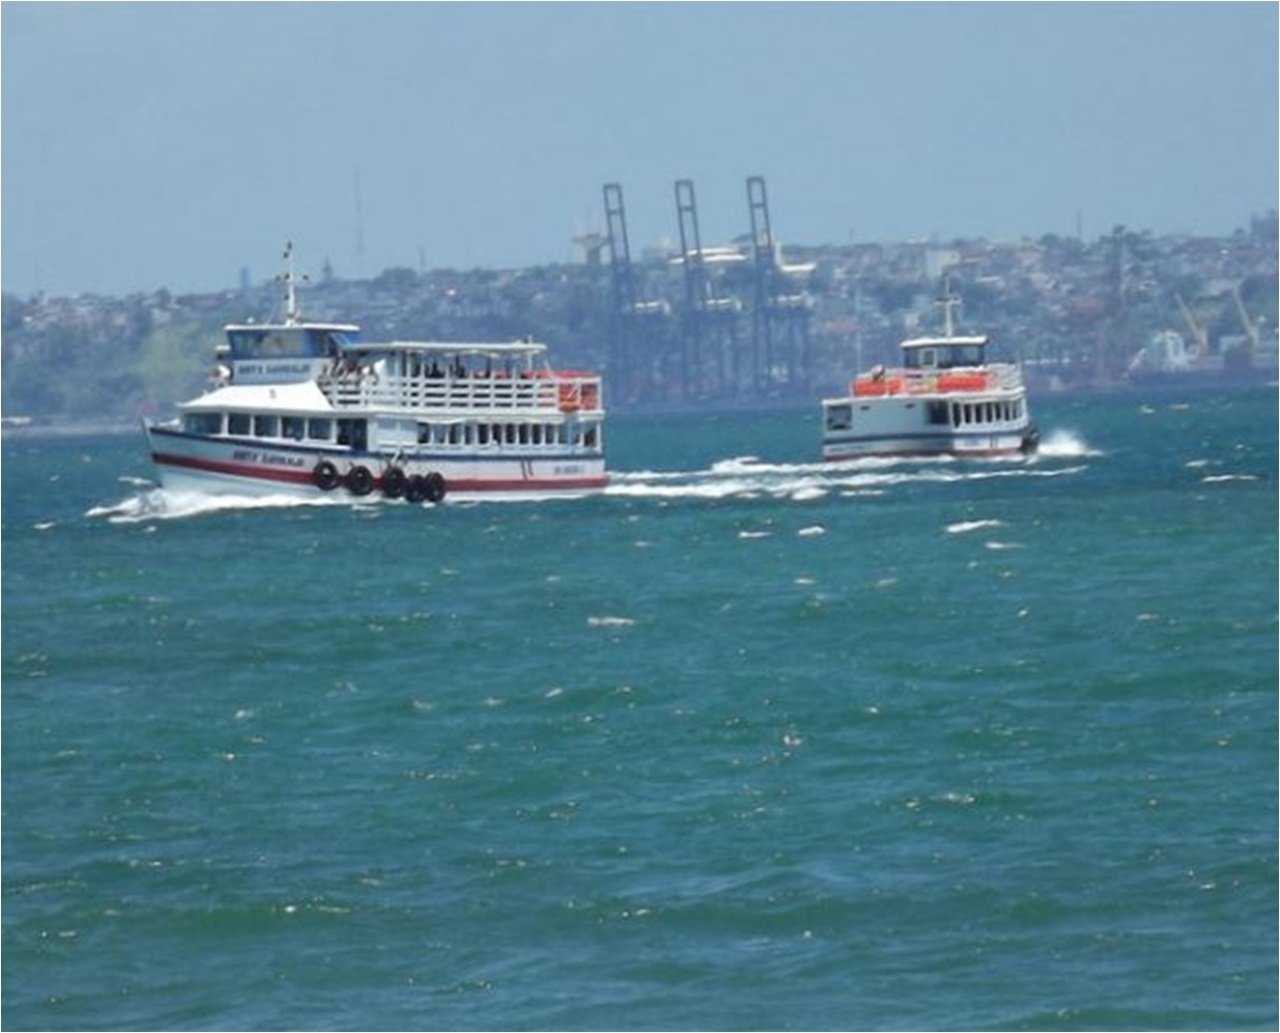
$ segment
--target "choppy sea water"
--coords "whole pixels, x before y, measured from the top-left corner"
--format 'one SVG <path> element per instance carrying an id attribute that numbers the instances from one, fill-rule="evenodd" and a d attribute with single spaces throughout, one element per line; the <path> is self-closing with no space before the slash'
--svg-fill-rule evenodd
<path id="1" fill-rule="evenodd" d="M 1247 394 L 1039 399 L 1046 449 L 1036 460 L 819 463 L 815 412 L 612 418 L 608 433 L 614 486 L 594 499 L 431 506 L 205 502 L 155 490 L 140 438 L 6 439 L 3 446 L 3 1024 L 6 1029 L 1257 1029 L 1277 1026 L 1277 416 L 1274 391 Z"/>

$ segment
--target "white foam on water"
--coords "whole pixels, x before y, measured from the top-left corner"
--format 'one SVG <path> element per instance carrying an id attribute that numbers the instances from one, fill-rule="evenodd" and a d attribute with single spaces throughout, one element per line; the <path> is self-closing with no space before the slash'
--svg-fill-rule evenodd
<path id="1" fill-rule="evenodd" d="M 828 494 L 828 489 L 814 485 L 808 485 L 797 488 L 788 495 L 794 501 L 801 502 L 810 501 L 824 497 Z"/>
<path id="2" fill-rule="evenodd" d="M 1037 457 L 1050 458 L 1067 458 L 1096 457 L 1103 454 L 1090 446 L 1080 434 L 1068 429 L 1056 429 L 1043 437 L 1038 447 Z"/>
<path id="3" fill-rule="evenodd" d="M 594 616 L 587 619 L 588 626 L 595 627 L 630 627 L 635 625 L 635 620 L 630 618 L 617 616 Z"/>
<path id="4" fill-rule="evenodd" d="M 1040 453 L 1030 461 L 1024 457 L 966 460 L 955 457 L 867 457 L 837 462 L 773 463 L 748 455 L 726 458 L 703 469 L 667 471 L 611 471 L 609 483 L 601 493 L 607 498 L 707 501 L 766 498 L 807 504 L 836 494 L 841 498 L 876 497 L 902 485 L 962 483 L 1000 477 L 1052 477 L 1073 475 L 1085 469 L 1085 465 L 1060 466 L 1043 462 L 1047 459 L 1100 456 L 1072 431 L 1055 431 L 1041 446 Z M 327 495 L 259 495 L 209 494 L 168 490 L 144 478 L 126 477 L 121 483 L 140 490 L 117 503 L 92 507 L 84 516 L 124 524 L 187 518 L 228 511 L 334 505 L 359 507 L 360 511 L 376 518 L 386 505 L 409 505 L 402 500 L 393 502 L 374 496 L 358 500 L 340 492 Z M 562 501 L 590 497 L 597 492 L 451 493 L 444 504 L 467 506 L 495 503 Z"/>
<path id="5" fill-rule="evenodd" d="M 285 494 L 261 496 L 213 495 L 196 492 L 174 491 L 156 486 L 113 505 L 92 506 L 84 515 L 90 519 L 104 519 L 113 524 L 130 524 L 162 520 L 184 519 L 215 513 L 239 510 L 296 508 L 306 506 L 349 504 L 350 500 L 332 496 L 303 497 Z"/>
<path id="6" fill-rule="evenodd" d="M 898 486 L 927 483 L 954 483 L 1002 477 L 1056 477 L 1084 471 L 1085 466 L 1056 467 L 1022 457 L 1001 457 L 963 462 L 955 457 L 871 457 L 833 463 L 826 462 L 793 464 L 763 463 L 753 456 L 741 456 L 718 461 L 706 469 L 685 471 L 636 471 L 611 473 L 611 482 L 604 492 L 607 497 L 671 500 L 706 500 L 772 498 L 804 503 L 821 499 L 836 491 L 841 497 L 876 496 Z M 1056 437 L 1046 458 L 1099 455 L 1076 436 Z"/>
<path id="7" fill-rule="evenodd" d="M 963 534 L 985 529 L 1000 527 L 1004 526 L 1004 522 L 996 519 L 981 519 L 954 523 L 946 526 L 945 531 L 950 534 Z"/>

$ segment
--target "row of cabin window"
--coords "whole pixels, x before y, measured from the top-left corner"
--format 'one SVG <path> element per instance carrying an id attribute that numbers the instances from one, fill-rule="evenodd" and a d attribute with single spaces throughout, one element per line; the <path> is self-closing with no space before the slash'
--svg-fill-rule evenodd
<path id="1" fill-rule="evenodd" d="M 338 444 L 364 448 L 366 438 L 366 422 L 362 420 L 238 413 L 234 412 L 225 414 L 217 411 L 185 414 L 184 429 L 190 433 L 211 436 L 278 438 L 297 441 L 333 442 L 336 423 Z M 457 423 L 445 424 L 419 423 L 417 429 L 418 444 L 447 445 L 500 445 L 547 446 L 568 444 L 594 448 L 599 445 L 599 428 L 597 424 L 529 423 Z"/>
<path id="2" fill-rule="evenodd" d="M 533 446 L 580 445 L 591 449 L 599 445 L 599 428 L 598 424 L 558 423 L 502 423 L 466 422 L 444 424 L 418 423 L 418 443 L 434 445 L 460 445 L 464 446 L 509 445 Z"/>
<path id="3" fill-rule="evenodd" d="M 930 424 L 943 425 L 950 423 L 954 428 L 966 425 L 1016 421 L 1022 417 L 1022 399 L 1005 400 L 971 403 L 937 401 L 928 403 L 928 420 Z"/>
<path id="4" fill-rule="evenodd" d="M 308 418 L 297 416 L 281 416 L 268 414 L 230 413 L 225 414 L 218 412 L 187 413 L 184 418 L 184 429 L 190 433 L 205 435 L 223 435 L 239 437 L 282 438 L 294 440 L 333 441 L 335 420 L 327 418 Z M 339 423 L 351 423 L 340 419 Z"/>

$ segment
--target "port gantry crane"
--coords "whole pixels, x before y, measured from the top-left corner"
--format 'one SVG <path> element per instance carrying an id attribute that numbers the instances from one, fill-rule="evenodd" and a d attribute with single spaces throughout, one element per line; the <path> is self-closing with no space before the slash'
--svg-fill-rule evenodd
<path id="1" fill-rule="evenodd" d="M 809 353 L 811 312 L 808 295 L 790 289 L 780 258 L 780 248 L 772 233 L 765 180 L 756 174 L 746 181 L 752 240 L 755 295 L 753 309 L 753 383 L 757 392 L 777 387 L 778 361 L 774 351 L 775 343 L 781 343 L 784 351 L 785 383 L 788 388 L 800 387 L 801 371 L 809 370 Z"/>
<path id="2" fill-rule="evenodd" d="M 622 187 L 617 183 L 606 183 L 603 189 L 606 223 L 605 245 L 608 251 L 614 304 L 613 338 L 610 349 L 610 380 L 619 396 L 628 402 L 647 395 L 651 392 L 654 361 L 661 359 L 669 333 L 670 305 L 664 300 L 644 300 L 631 257 Z"/>
<path id="3" fill-rule="evenodd" d="M 630 313 L 634 310 L 636 295 L 634 274 L 632 270 L 621 184 L 609 182 L 602 187 L 606 217 L 606 241 L 614 301 L 614 334 L 609 351 L 610 379 L 617 378 L 619 390 L 625 391 L 632 388 L 633 366 Z"/>
<path id="4" fill-rule="evenodd" d="M 702 246 L 697 211 L 695 190 L 691 180 L 681 179 L 674 183 L 681 249 L 680 261 L 684 273 L 685 299 L 681 314 L 682 343 L 680 357 L 680 377 L 685 397 L 703 397 L 714 394 L 731 395 L 737 392 L 738 382 L 729 372 L 730 363 L 737 369 L 737 324 L 742 305 L 737 297 L 719 292 L 707 266 L 708 251 Z M 714 249 L 718 258 L 728 249 Z M 726 257 L 736 257 L 736 251 Z"/>

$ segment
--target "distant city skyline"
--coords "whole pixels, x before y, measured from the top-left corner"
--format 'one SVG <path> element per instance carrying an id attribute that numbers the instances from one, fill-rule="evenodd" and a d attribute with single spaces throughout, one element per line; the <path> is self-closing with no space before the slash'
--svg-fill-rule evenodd
<path id="1" fill-rule="evenodd" d="M 327 260 L 342 278 L 373 276 L 388 267 L 510 268 L 582 259 L 573 237 L 604 227 L 602 184 L 622 184 L 633 252 L 678 237 L 673 181 L 694 180 L 703 244 L 722 244 L 749 229 L 745 179 L 765 176 L 775 236 L 787 245 L 968 237 L 1008 240 L 1047 234 L 1101 236 L 1117 224 L 1157 234 L 1227 235 L 1278 203 L 1277 6 L 1270 3 L 823 3 L 819 4 L 181 3 L 41 4 L 8 0 L 0 10 L 2 133 L 0 287 L 19 295 L 219 290 L 237 285 L 244 266 L 258 282 L 275 272 L 285 240 L 294 240 L 299 268 L 318 275 Z"/>

